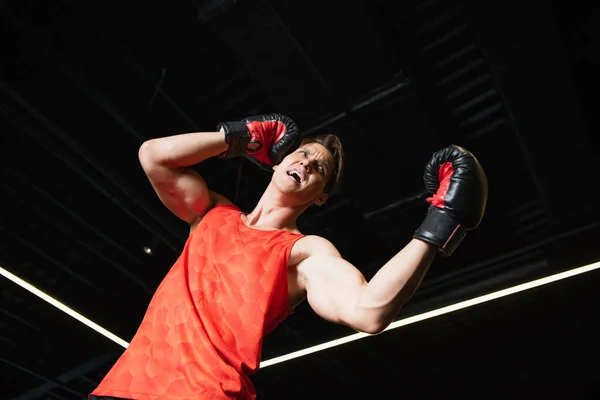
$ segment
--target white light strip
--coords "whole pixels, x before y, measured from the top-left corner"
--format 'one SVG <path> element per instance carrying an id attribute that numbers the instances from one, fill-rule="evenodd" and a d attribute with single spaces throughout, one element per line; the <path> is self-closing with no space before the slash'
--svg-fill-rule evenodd
<path id="1" fill-rule="evenodd" d="M 431 318 L 435 317 L 479 304 L 527 290 L 574 276 L 595 270 L 600 268 L 600 262 L 595 263 L 539 279 L 495 292 L 434 310 L 414 316 L 396 321 L 389 325 L 384 332 Z M 260 368 L 266 367 L 320 351 L 374 335 L 358 333 L 318 345 L 277 357 L 264 361 L 260 363 Z"/>
<path id="2" fill-rule="evenodd" d="M 431 318 L 469 307 L 530 289 L 595 270 L 600 268 L 600 261 L 592 264 L 567 271 L 498 291 L 424 313 L 397 321 L 389 325 L 384 332 Z M 106 337 L 125 348 L 130 344 L 48 295 L 4 269 L 0 266 L 0 274 L 81 322 Z M 351 335 L 264 361 L 260 363 L 260 368 L 266 367 L 344 344 L 374 335 L 361 333 Z"/>
<path id="3" fill-rule="evenodd" d="M 122 339 L 90 320 L 70 308 L 59 301 L 46 294 L 35 287 L 9 272 L 0 266 L 0 274 L 30 292 L 79 321 L 111 340 L 125 348 L 129 347 L 129 343 Z"/>

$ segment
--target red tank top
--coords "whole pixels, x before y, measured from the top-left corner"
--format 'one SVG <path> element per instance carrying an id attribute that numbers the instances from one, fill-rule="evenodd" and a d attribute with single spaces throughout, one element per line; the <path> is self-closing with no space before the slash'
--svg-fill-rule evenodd
<path id="1" fill-rule="evenodd" d="M 189 237 L 182 253 L 154 294 L 142 322 L 129 346 L 93 393 L 98 396 L 108 396 L 139 399 L 253 399 L 257 396 L 248 375 L 256 372 L 259 367 L 263 336 L 269 332 L 290 313 L 287 280 L 288 259 L 293 245 L 302 235 L 280 230 L 265 231 L 247 227 L 241 220 L 239 207 L 230 205 L 219 205 L 208 212 Z"/>

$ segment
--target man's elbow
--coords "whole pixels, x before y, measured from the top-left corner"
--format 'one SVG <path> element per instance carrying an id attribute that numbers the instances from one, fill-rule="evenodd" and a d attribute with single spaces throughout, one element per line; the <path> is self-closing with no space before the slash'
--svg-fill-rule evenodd
<path id="1" fill-rule="evenodd" d="M 138 158 L 143 169 L 147 172 L 151 171 L 157 166 L 165 164 L 165 160 L 162 159 L 161 154 L 160 144 L 154 139 L 143 142 L 138 151 Z"/>
<path id="2" fill-rule="evenodd" d="M 364 333 L 370 335 L 377 335 L 381 333 L 385 328 L 384 328 L 376 326 L 371 327 L 370 326 L 366 327 L 362 327 L 356 330 L 359 331 L 357 332 Z"/>
<path id="3" fill-rule="evenodd" d="M 388 327 L 391 322 L 378 317 L 373 318 L 364 318 L 358 323 L 352 324 L 357 331 L 371 335 L 376 335 L 381 333 Z"/>
<path id="4" fill-rule="evenodd" d="M 351 325 L 354 329 L 367 334 L 376 335 L 384 331 L 393 321 L 399 310 L 388 304 L 384 305 L 372 306 L 357 305 L 348 315 L 349 319 L 353 322 Z"/>
<path id="5" fill-rule="evenodd" d="M 152 156 L 153 151 L 153 147 L 152 140 L 148 140 L 148 141 L 143 142 L 138 151 L 138 158 L 140 162 L 140 163 L 143 167 L 146 165 L 150 164 L 152 162 L 153 154 Z"/>
<path id="6" fill-rule="evenodd" d="M 390 323 L 388 322 L 379 322 L 372 324 L 366 328 L 368 329 L 364 332 L 371 335 L 376 335 L 381 333 L 388 327 Z"/>

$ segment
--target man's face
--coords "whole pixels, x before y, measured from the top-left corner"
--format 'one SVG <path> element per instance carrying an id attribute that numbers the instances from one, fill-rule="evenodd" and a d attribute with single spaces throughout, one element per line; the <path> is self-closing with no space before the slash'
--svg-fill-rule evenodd
<path id="1" fill-rule="evenodd" d="M 327 194 L 324 193 L 325 186 L 332 177 L 334 166 L 334 160 L 332 154 L 323 146 L 317 143 L 310 143 L 299 148 L 295 151 L 287 156 L 279 165 L 274 167 L 275 171 L 272 180 L 279 190 L 285 193 L 292 193 L 297 194 L 296 198 L 302 203 L 314 203 L 318 205 L 324 204 L 327 199 Z"/>

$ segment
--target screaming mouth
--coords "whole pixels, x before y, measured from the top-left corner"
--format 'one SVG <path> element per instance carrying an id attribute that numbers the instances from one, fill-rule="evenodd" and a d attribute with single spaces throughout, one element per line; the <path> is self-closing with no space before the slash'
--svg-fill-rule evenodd
<path id="1" fill-rule="evenodd" d="M 301 183 L 301 179 L 300 175 L 296 172 L 295 171 L 291 171 L 287 173 L 289 174 L 288 175 L 292 177 L 296 180 L 297 183 Z"/>

